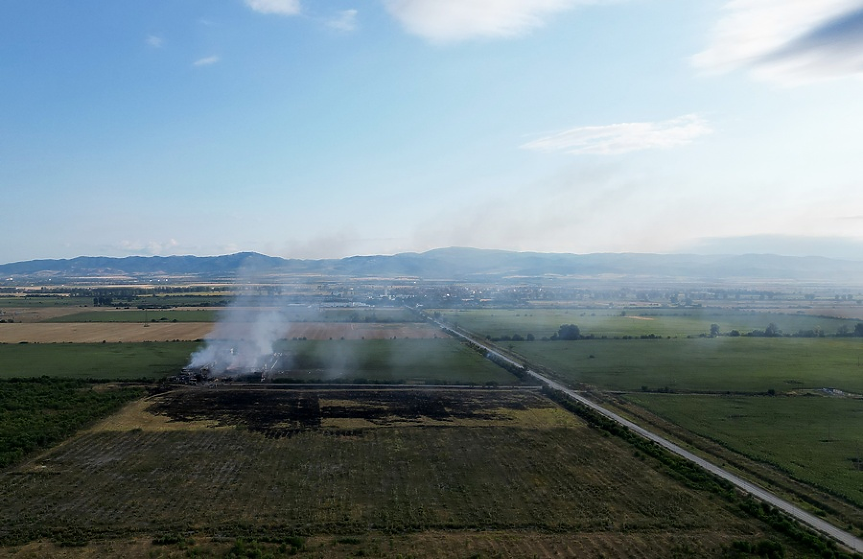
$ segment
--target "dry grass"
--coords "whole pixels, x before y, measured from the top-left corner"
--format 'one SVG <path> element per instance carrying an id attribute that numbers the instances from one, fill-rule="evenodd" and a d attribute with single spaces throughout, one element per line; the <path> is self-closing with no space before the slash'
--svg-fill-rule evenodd
<path id="1" fill-rule="evenodd" d="M 218 428 L 218 421 L 208 420 L 186 421 L 175 421 L 164 415 L 154 415 L 146 410 L 152 403 L 151 398 L 136 401 L 129 404 L 116 414 L 103 420 L 86 431 L 88 433 L 115 432 L 123 432 L 137 430 L 150 432 L 183 431 Z"/>
<path id="2" fill-rule="evenodd" d="M 18 343 L 22 342 L 39 343 L 98 343 L 104 341 L 110 342 L 181 341 L 190 341 L 204 338 L 213 328 L 213 323 L 150 323 L 146 325 L 138 323 L 109 323 L 24 323 L 0 324 L 0 343 Z"/>

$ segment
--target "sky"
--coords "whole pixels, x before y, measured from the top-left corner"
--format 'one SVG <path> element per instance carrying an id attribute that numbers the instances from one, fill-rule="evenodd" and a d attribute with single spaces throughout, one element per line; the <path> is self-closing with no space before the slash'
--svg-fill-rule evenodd
<path id="1" fill-rule="evenodd" d="M 863 0 L 295 0 L 3 0 L 0 13 L 0 263 L 88 255 L 215 255 L 243 251 L 310 259 L 420 251 L 450 246 L 550 252 L 773 253 L 863 260 Z"/>

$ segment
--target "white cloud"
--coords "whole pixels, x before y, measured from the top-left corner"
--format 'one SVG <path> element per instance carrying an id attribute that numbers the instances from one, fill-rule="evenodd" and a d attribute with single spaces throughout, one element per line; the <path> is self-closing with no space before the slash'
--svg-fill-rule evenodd
<path id="1" fill-rule="evenodd" d="M 838 77 L 863 72 L 863 2 L 859 0 L 731 0 L 723 8 L 724 14 L 715 25 L 707 48 L 691 58 L 692 65 L 709 73 L 722 73 L 741 68 L 749 68 L 754 78 L 792 85 L 829 77 Z"/>
<path id="2" fill-rule="evenodd" d="M 340 10 L 338 17 L 331 19 L 327 22 L 327 26 L 338 30 L 348 32 L 353 31 L 357 28 L 356 17 L 358 12 L 354 9 L 350 9 L 341 11 Z"/>
<path id="3" fill-rule="evenodd" d="M 157 241 L 142 241 L 138 240 L 134 241 L 126 240 L 120 241 L 118 249 L 123 252 L 130 254 L 139 254 L 154 255 L 173 254 L 179 245 L 178 241 L 174 239 L 170 239 L 163 242 Z"/>
<path id="4" fill-rule="evenodd" d="M 400 22 L 408 32 L 436 42 L 452 42 L 480 37 L 512 37 L 524 34 L 544 24 L 546 18 L 552 14 L 581 5 L 601 3 L 608 0 L 383 0 L 386 10 Z"/>
<path id="5" fill-rule="evenodd" d="M 150 46 L 154 48 L 160 48 L 164 46 L 164 39 L 161 37 L 153 35 L 148 35 L 146 39 L 146 43 Z"/>
<path id="6" fill-rule="evenodd" d="M 220 56 L 212 56 L 201 58 L 193 62 L 193 66 L 205 66 L 212 65 L 220 61 Z"/>
<path id="7" fill-rule="evenodd" d="M 245 0 L 245 4 L 253 10 L 260 13 L 283 15 L 287 16 L 300 14 L 301 8 L 299 0 Z"/>
<path id="8" fill-rule="evenodd" d="M 576 154 L 617 154 L 648 149 L 676 147 L 690 143 L 696 138 L 712 132 L 705 120 L 696 115 L 686 115 L 674 119 L 658 122 L 643 122 L 614 124 L 610 125 L 577 127 L 535 140 L 519 146 L 524 149 L 547 151 L 563 151 Z"/>

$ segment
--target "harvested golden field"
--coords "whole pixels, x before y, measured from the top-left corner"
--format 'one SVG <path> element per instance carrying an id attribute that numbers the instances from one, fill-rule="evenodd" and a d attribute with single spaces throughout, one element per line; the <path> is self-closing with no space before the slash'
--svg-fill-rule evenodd
<path id="1" fill-rule="evenodd" d="M 65 342 L 80 343 L 118 342 L 171 341 L 175 340 L 186 341 L 203 339 L 213 329 L 214 323 L 149 323 L 145 325 L 140 323 L 111 323 L 107 322 L 77 323 L 15 323 L 11 324 L 0 324 L 0 343 L 18 343 L 22 342 L 39 343 Z"/>
<path id="2" fill-rule="evenodd" d="M 0 323 L 0 343 L 18 343 L 22 342 L 39 343 L 97 343 L 101 342 L 192 341 L 205 338 L 215 327 L 215 323 L 207 322 L 148 323 L 100 322 L 72 323 L 17 323 Z M 353 323 L 307 322 L 291 324 L 282 335 L 283 339 L 302 338 L 313 340 L 344 339 L 356 340 L 365 339 L 429 339 L 442 336 L 440 329 L 421 323 Z"/>

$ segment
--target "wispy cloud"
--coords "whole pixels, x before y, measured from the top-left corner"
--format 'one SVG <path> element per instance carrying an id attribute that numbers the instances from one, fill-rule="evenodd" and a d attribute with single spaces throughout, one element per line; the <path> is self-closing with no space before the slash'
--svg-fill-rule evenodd
<path id="1" fill-rule="evenodd" d="M 326 22 L 327 26 L 341 31 L 350 32 L 355 30 L 357 26 L 356 17 L 357 19 L 357 10 L 353 9 L 347 9 L 339 12 L 337 17 L 331 19 Z"/>
<path id="2" fill-rule="evenodd" d="M 586 126 L 573 128 L 534 140 L 520 146 L 523 149 L 547 151 L 562 151 L 575 154 L 598 154 L 609 155 L 649 149 L 678 147 L 690 143 L 699 137 L 712 132 L 706 121 L 697 115 L 686 115 L 674 119 L 657 122 L 644 122 L 626 123 L 598 126 Z"/>
<path id="3" fill-rule="evenodd" d="M 178 241 L 174 239 L 170 239 L 166 241 L 158 241 L 122 240 L 116 248 L 124 253 L 133 254 L 160 255 L 167 254 L 173 254 L 179 245 Z"/>
<path id="4" fill-rule="evenodd" d="M 193 66 L 199 67 L 202 66 L 207 66 L 215 64 L 220 61 L 220 57 L 215 55 L 201 58 L 193 62 Z"/>
<path id="5" fill-rule="evenodd" d="M 408 32 L 436 42 L 452 42 L 481 37 L 512 37 L 522 35 L 544 24 L 550 15 L 581 5 L 605 3 L 609 0 L 383 0 L 386 10 L 401 23 Z"/>
<path id="6" fill-rule="evenodd" d="M 146 39 L 146 43 L 151 47 L 156 48 L 160 48 L 164 46 L 164 38 L 154 35 L 148 35 Z"/>
<path id="7" fill-rule="evenodd" d="M 301 9 L 300 0 L 245 0 L 245 4 L 254 11 L 266 14 L 274 14 L 288 16 L 300 14 Z"/>
<path id="8" fill-rule="evenodd" d="M 755 78 L 790 85 L 795 85 L 825 78 L 834 78 L 863 73 L 863 0 L 732 0 L 723 7 L 724 14 L 714 27 L 708 47 L 690 59 L 695 67 L 711 73 L 722 73 L 746 67 Z"/>

